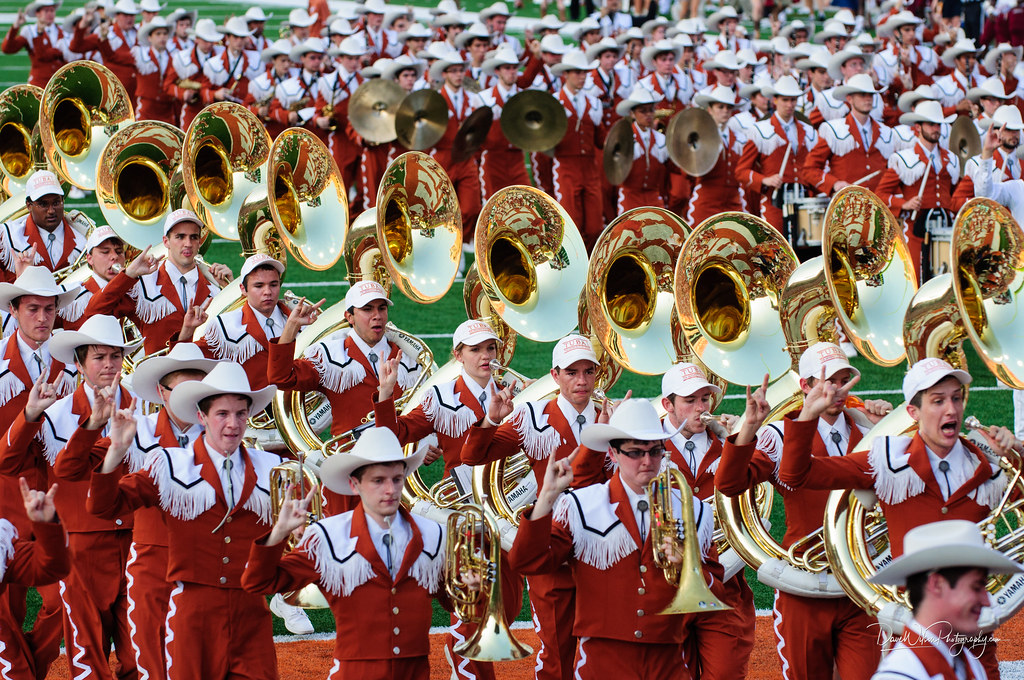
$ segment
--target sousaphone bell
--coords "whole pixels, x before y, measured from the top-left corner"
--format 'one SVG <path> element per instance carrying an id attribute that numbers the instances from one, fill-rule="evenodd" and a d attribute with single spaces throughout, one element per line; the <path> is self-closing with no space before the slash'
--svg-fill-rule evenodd
<path id="1" fill-rule="evenodd" d="M 43 89 L 32 85 L 15 85 L 0 93 L 0 187 L 9 197 L 24 192 L 28 178 L 39 166 L 46 166 L 42 147 L 40 133 L 37 127 Z"/>

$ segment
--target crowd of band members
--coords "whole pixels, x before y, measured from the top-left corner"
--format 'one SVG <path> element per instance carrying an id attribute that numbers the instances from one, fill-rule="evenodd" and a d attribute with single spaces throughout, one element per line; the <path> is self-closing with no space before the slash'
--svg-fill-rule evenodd
<path id="1" fill-rule="evenodd" d="M 1007 480 L 974 444 L 960 436 L 967 374 L 934 359 L 913 365 L 903 384 L 919 434 L 877 439 L 867 454 L 846 455 L 890 405 L 851 396 L 860 374 L 835 344 L 812 345 L 799 360 L 804 408 L 768 426 L 764 386 L 748 394 L 743 428 L 732 436 L 700 419 L 721 392 L 696 365 L 678 364 L 662 378 L 662 420 L 644 399 L 615 405 L 594 399 L 597 358 L 587 337 L 568 335 L 553 350 L 551 373 L 560 393 L 545 401 L 518 404 L 490 375 L 500 340 L 486 323 L 470 320 L 453 329 L 452 355 L 462 371 L 402 416 L 394 404 L 423 371 L 415 356 L 385 333 L 391 301 L 377 282 L 355 283 L 345 294 L 347 328 L 295 354 L 296 335 L 317 318 L 326 301 L 285 306 L 280 299 L 284 264 L 260 254 L 247 259 L 236 280 L 225 265 L 196 266 L 202 221 L 189 210 L 176 211 L 164 222 L 165 259 L 144 253 L 126 263 L 124 242 L 107 226 L 87 234 L 55 175 L 38 171 L 28 186 L 27 215 L 2 225 L 0 306 L 4 307 L 0 407 L 9 430 L 0 442 L 0 575 L 0 668 L 7 677 L 44 678 L 64 639 L 73 677 L 109 677 L 112 644 L 118 678 L 277 677 L 265 596 L 318 583 L 335 615 L 338 633 L 331 678 L 427 677 L 432 597 L 444 602 L 444 527 L 400 508 L 401 486 L 416 467 L 442 458 L 445 474 L 524 451 L 537 478 L 538 497 L 501 564 L 506 619 L 517 616 L 525 578 L 538 637 L 536 677 L 744 677 L 754 641 L 754 599 L 741 571 L 727 574 L 711 541 L 713 491 L 734 495 L 768 481 L 783 495 L 788 521 L 784 547 L 819 527 L 828 488 L 874 488 L 889 519 L 894 556 L 911 551 L 913 528 L 940 520 L 980 520 L 997 503 Z M 889 2 L 873 38 L 848 11 L 819 26 L 789 21 L 767 45 L 749 41 L 728 7 L 702 20 L 634 22 L 613 4 L 577 25 L 570 47 L 551 14 L 535 26 L 525 46 L 503 30 L 513 12 L 500 1 L 472 18 L 453 7 L 437 12 L 430 27 L 412 21 L 407 9 L 369 0 L 353 18 L 294 9 L 287 18 L 290 37 L 270 42 L 259 7 L 219 25 L 192 12 L 121 0 L 111 7 L 75 11 L 59 25 L 53 1 L 39 0 L 18 18 L 2 44 L 6 54 L 27 48 L 32 59 L 29 82 L 41 85 L 65 62 L 86 57 L 107 65 L 129 89 L 138 115 L 183 126 L 213 101 L 237 100 L 259 115 L 273 135 L 292 125 L 306 126 L 329 144 L 357 208 L 373 204 L 378 180 L 400 146 L 366 144 L 347 121 L 348 98 L 368 77 L 393 78 L 408 91 L 438 85 L 449 108 L 448 130 L 432 152 L 454 181 L 469 234 L 484 199 L 506 185 L 530 183 L 524 156 L 493 126 L 479 154 L 456 162 L 450 153 L 458 127 L 477 106 L 500 109 L 521 88 L 550 91 L 565 107 L 569 131 L 551 155 L 531 155 L 532 178 L 566 208 L 590 245 L 614 216 L 639 205 L 667 206 L 694 224 L 723 210 L 754 211 L 795 241 L 792 204 L 857 182 L 874 190 L 902 220 L 921 277 L 929 274 L 924 234 L 941 235 L 959 206 L 977 193 L 1022 210 L 1016 149 L 1021 128 L 1018 47 L 1000 44 L 984 54 L 952 27 L 939 30 Z M 266 408 L 275 389 L 320 391 L 331 405 L 331 434 L 347 433 L 372 410 L 376 424 L 352 452 L 322 461 L 325 519 L 308 528 L 293 551 L 287 538 L 304 525 L 310 498 L 290 500 L 271 522 L 268 471 L 287 454 L 245 447 L 246 418 Z M 778 591 L 774 611 L 780 665 L 787 678 L 869 678 L 881 652 L 872 619 L 848 598 L 819 599 Z M 654 564 L 646 483 L 668 465 L 681 469 L 694 493 L 702 567 L 713 592 L 733 609 L 710 614 L 657 616 L 674 592 Z M 718 161 L 708 174 L 690 177 L 668 159 L 661 121 L 690 105 L 708 109 L 723 138 Z M 599 183 L 603 137 L 619 117 L 633 117 L 634 163 L 621 188 Z M 957 157 L 945 147 L 954 113 L 972 115 L 985 143 L 961 179 Z M 886 662 L 902 673 L 935 672 L 936 649 L 955 672 L 957 656 L 929 639 Z M 476 630 L 454 614 L 445 654 L 455 678 L 493 677 L 494 666 L 460 657 L 451 648 Z M 139 327 L 146 354 L 172 349 L 142 363 L 127 386 L 121 383 L 122 357 L 137 348 L 121 331 L 124 320 Z M 205 305 L 223 286 L 240 286 L 242 307 L 208 319 Z M 84 254 L 93 275 L 66 291 L 51 274 Z M 921 620 L 960 586 L 957 574 L 926 588 Z M 999 677 L 992 641 L 967 662 L 975 677 Z M 22 634 L 27 586 L 35 585 L 43 600 L 32 631 Z M 996 454 L 1019 444 L 1008 429 L 994 426 L 984 434 Z M 270 608 L 301 628 L 302 616 L 275 595 Z M 433 434 L 438 443 L 406 458 L 401 447 Z M 970 620 L 953 632 L 972 634 Z"/>

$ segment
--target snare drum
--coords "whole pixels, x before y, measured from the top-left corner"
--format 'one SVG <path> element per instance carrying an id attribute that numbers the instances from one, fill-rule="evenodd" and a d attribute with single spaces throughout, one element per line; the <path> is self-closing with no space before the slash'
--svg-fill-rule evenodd
<path id="1" fill-rule="evenodd" d="M 951 234 L 930 234 L 930 259 L 932 276 L 936 276 L 950 272 L 951 252 Z"/>
<path id="2" fill-rule="evenodd" d="M 797 245 L 814 246 L 821 246 L 824 218 L 830 201 L 829 197 L 811 197 L 799 199 L 796 203 L 798 229 L 799 233 Z"/>

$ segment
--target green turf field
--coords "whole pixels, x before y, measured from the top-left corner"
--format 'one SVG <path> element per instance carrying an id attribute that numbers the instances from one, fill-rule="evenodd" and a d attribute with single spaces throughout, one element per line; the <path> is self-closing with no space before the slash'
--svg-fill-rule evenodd
<path id="1" fill-rule="evenodd" d="M 428 306 L 417 305 L 395 293 L 395 305 L 391 310 L 391 320 L 403 329 L 427 339 L 437 359 L 445 360 L 451 348 L 450 334 L 465 317 L 461 291 L 462 281 L 458 280 L 450 293 L 438 303 Z M 978 359 L 971 347 L 967 347 L 968 364 L 973 369 L 975 380 L 966 412 L 976 415 L 985 423 L 1012 425 L 1012 409 L 1010 391 L 998 388 L 995 380 Z M 340 300 L 345 294 L 345 269 L 341 264 L 325 272 L 312 272 L 290 263 L 284 287 L 314 300 L 326 298 L 329 304 Z M 875 366 L 862 359 L 855 359 L 854 363 L 862 372 L 859 396 L 886 398 L 895 403 L 901 400 L 898 394 L 904 367 L 885 369 Z M 520 340 L 512 367 L 530 377 L 538 377 L 550 368 L 551 343 L 536 343 Z M 660 392 L 660 378 L 626 373 L 610 392 L 610 396 L 621 397 L 629 389 L 637 396 L 653 397 Z M 0 56 L 0 88 L 26 81 L 28 70 L 27 55 Z M 213 243 L 205 257 L 210 261 L 223 262 L 237 272 L 241 264 L 240 249 L 236 243 L 219 241 Z M 248 5 L 216 2 L 196 2 L 189 5 L 199 10 L 200 16 L 212 18 L 219 22 L 230 15 L 243 13 Z M 0 0 L 0 30 L 5 30 L 22 4 L 11 0 Z M 720 410 L 733 413 L 742 412 L 742 388 L 731 387 Z M 747 576 L 754 586 L 757 607 L 771 607 L 771 591 L 759 585 L 749 569 Z M 94 198 L 91 194 L 81 201 L 68 201 L 68 208 L 78 207 L 102 223 Z M 334 629 L 330 612 L 313 612 L 314 623 L 319 631 Z M 772 519 L 775 533 L 781 537 L 784 520 L 780 501 Z M 463 5 L 470 10 L 476 10 L 491 3 L 483 0 L 469 0 Z M 435 617 L 435 625 L 446 625 L 447 617 L 439 611 Z M 274 11 L 277 18 L 285 16 L 288 8 L 266 8 Z M 428 481 L 435 480 L 440 470 L 428 470 L 425 475 Z M 61 17 L 80 3 L 65 4 L 61 11 Z M 536 5 L 527 2 L 526 14 L 537 14 Z M 280 621 L 275 620 L 275 633 L 286 633 Z M 420 0 L 411 4 L 426 6 L 434 3 Z M 528 619 L 528 608 L 521 618 Z"/>

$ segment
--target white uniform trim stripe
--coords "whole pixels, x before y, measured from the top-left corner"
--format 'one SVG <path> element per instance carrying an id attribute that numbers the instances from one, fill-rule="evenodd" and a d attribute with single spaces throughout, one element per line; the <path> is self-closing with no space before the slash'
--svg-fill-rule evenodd
<path id="1" fill-rule="evenodd" d="M 784 680 L 789 680 L 788 672 L 790 664 L 783 651 L 785 646 L 785 641 L 781 634 L 779 628 L 782 618 L 781 612 L 779 610 L 777 604 L 778 593 L 776 593 L 773 608 L 773 628 L 778 641 L 777 650 L 782 666 L 781 670 Z"/>
<path id="2" fill-rule="evenodd" d="M 66 619 L 71 629 L 72 635 L 71 645 L 75 648 L 75 655 L 69 659 L 70 666 L 73 673 L 74 680 L 83 680 L 89 677 L 91 670 L 88 666 L 82 663 L 82 658 L 86 655 L 86 650 L 78 643 L 78 629 L 71 615 L 71 608 L 65 596 L 67 586 L 65 580 L 59 581 L 59 591 L 65 611 Z"/>
<path id="3" fill-rule="evenodd" d="M 172 620 L 177 610 L 177 605 L 174 599 L 183 592 L 184 586 L 183 582 L 177 581 L 169 596 L 168 611 L 165 621 L 165 657 L 167 673 L 169 677 L 173 662 L 173 658 L 171 653 L 170 644 L 174 639 L 174 632 Z"/>
<path id="4" fill-rule="evenodd" d="M 138 634 L 137 625 L 132 615 L 136 608 L 136 603 L 132 595 L 133 593 L 134 578 L 131 571 L 131 567 L 137 560 L 136 543 L 133 541 L 130 548 L 129 557 L 125 567 L 126 583 L 126 597 L 128 604 L 126 615 L 129 624 L 131 644 L 134 651 L 139 676 L 139 680 L 148 680 L 150 676 L 149 671 L 143 665 L 141 661 L 141 651 L 136 641 L 136 637 Z"/>
<path id="5" fill-rule="evenodd" d="M 580 673 L 580 670 L 586 665 L 587 657 L 585 649 L 585 643 L 589 642 L 590 636 L 582 637 L 579 640 L 578 650 L 579 658 L 574 671 L 574 680 L 582 680 Z"/>
<path id="6" fill-rule="evenodd" d="M 451 648 L 445 644 L 445 654 L 450 666 L 453 670 L 452 679 L 477 680 L 477 676 L 469 671 L 468 667 L 470 660 L 463 657 L 458 657 L 450 650 L 455 646 L 465 641 L 465 637 L 458 631 L 458 627 L 463 624 L 460 619 L 449 631 L 454 639 L 454 643 Z M 455 657 L 460 660 L 457 666 L 455 663 Z"/>

